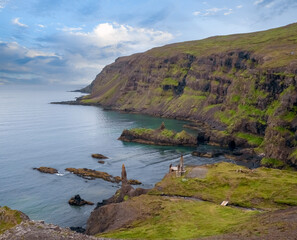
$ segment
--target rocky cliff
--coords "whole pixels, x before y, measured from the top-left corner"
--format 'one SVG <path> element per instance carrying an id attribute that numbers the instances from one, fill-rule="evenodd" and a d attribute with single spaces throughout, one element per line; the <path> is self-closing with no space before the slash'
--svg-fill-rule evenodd
<path id="1" fill-rule="evenodd" d="M 265 154 L 265 163 L 280 166 L 284 163 L 297 166 L 297 92 L 296 88 L 297 62 L 297 23 L 267 31 L 245 34 L 213 37 L 202 40 L 174 44 L 152 49 L 147 52 L 119 58 L 113 63 L 105 67 L 91 84 L 91 94 L 79 100 L 81 104 L 97 104 L 108 108 L 130 112 L 138 112 L 165 117 L 207 122 L 215 131 L 215 135 L 224 137 L 231 136 L 241 139 L 256 147 L 257 152 Z"/>

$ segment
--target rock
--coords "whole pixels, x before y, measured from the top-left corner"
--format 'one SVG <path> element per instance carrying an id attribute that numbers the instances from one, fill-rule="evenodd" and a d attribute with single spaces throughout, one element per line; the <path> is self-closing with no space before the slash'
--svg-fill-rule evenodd
<path id="1" fill-rule="evenodd" d="M 130 179 L 129 181 L 128 179 L 128 184 L 135 185 L 139 185 L 143 184 L 139 181 L 134 179 Z"/>
<path id="2" fill-rule="evenodd" d="M 127 180 L 127 174 L 126 169 L 123 163 L 121 175 L 122 185 L 120 189 L 110 198 L 101 202 L 97 203 L 97 207 L 93 211 L 90 216 L 87 223 L 86 233 L 91 235 L 113 229 L 118 228 L 125 225 L 138 217 L 138 209 L 135 213 L 136 207 L 124 200 L 128 199 L 148 193 L 149 189 L 144 189 L 140 188 L 134 189 L 130 184 L 131 180 Z M 118 205 L 122 203 L 124 205 Z"/>
<path id="3" fill-rule="evenodd" d="M 154 129 L 137 128 L 128 130 L 126 129 L 122 132 L 121 136 L 117 139 L 119 140 L 127 142 L 135 142 L 143 144 L 157 145 L 164 146 L 197 146 L 197 140 L 195 137 L 183 130 L 183 131 L 177 133 L 176 131 L 166 129 L 161 126 L 159 129 L 152 130 Z"/>
<path id="4" fill-rule="evenodd" d="M 99 160 L 98 163 L 103 164 L 106 162 L 102 160 Z"/>
<path id="5" fill-rule="evenodd" d="M 107 159 L 109 158 L 101 154 L 93 154 L 91 155 L 93 158 L 102 159 Z"/>
<path id="6" fill-rule="evenodd" d="M 125 166 L 123 163 L 122 168 L 121 177 L 122 185 L 127 184 L 127 175 L 125 167 Z"/>
<path id="7" fill-rule="evenodd" d="M 32 169 L 37 170 L 43 173 L 54 174 L 58 173 L 58 170 L 54 168 L 48 167 L 41 167 L 37 168 L 34 168 Z"/>
<path id="8" fill-rule="evenodd" d="M 87 204 L 88 205 L 93 205 L 95 204 L 89 201 L 83 200 L 85 199 L 81 199 L 80 195 L 75 195 L 75 196 L 71 198 L 68 202 L 70 205 L 78 206 L 82 206 Z"/>
<path id="9" fill-rule="evenodd" d="M 194 156 L 208 158 L 212 158 L 217 157 L 224 154 L 222 153 L 224 152 L 203 152 L 194 151 L 192 152 L 192 156 Z"/>
<path id="10" fill-rule="evenodd" d="M 70 227 L 70 231 L 71 230 L 78 233 L 83 233 L 83 235 L 86 231 L 87 230 L 81 227 Z"/>
<path id="11" fill-rule="evenodd" d="M 165 127 L 165 123 L 163 121 L 159 129 L 162 130 L 163 130 L 167 127 Z"/>
<path id="12" fill-rule="evenodd" d="M 73 173 L 79 176 L 87 179 L 92 180 L 95 178 L 100 178 L 106 181 L 118 183 L 120 182 L 120 178 L 118 177 L 114 177 L 111 175 L 105 172 L 98 171 L 90 169 L 84 168 L 77 169 L 75 168 L 66 168 L 65 170 Z"/>

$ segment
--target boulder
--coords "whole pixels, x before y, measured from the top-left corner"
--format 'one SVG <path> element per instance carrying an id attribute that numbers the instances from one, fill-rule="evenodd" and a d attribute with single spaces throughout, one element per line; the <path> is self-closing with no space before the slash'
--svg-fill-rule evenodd
<path id="1" fill-rule="evenodd" d="M 90 155 L 94 158 L 101 159 L 107 159 L 109 158 L 101 154 L 96 153 L 98 154 L 94 154 Z"/>
<path id="2" fill-rule="evenodd" d="M 68 202 L 70 205 L 78 206 L 82 206 L 87 204 L 88 205 L 93 205 L 95 204 L 89 201 L 87 201 L 81 198 L 80 195 L 75 195 L 75 196 L 71 198 Z"/>

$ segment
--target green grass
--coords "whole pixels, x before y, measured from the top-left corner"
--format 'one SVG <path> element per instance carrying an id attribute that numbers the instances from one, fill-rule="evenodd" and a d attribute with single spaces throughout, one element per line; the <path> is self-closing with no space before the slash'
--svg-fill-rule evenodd
<path id="1" fill-rule="evenodd" d="M 165 137 L 170 138 L 174 136 L 175 134 L 175 132 L 171 130 L 165 129 L 161 131 L 161 135 Z"/>
<path id="2" fill-rule="evenodd" d="M 286 164 L 282 161 L 277 159 L 271 158 L 263 158 L 261 161 L 261 165 L 263 166 L 275 168 L 283 168 L 285 165 Z"/>
<path id="3" fill-rule="evenodd" d="M 154 130 L 153 129 L 139 128 L 134 128 L 129 131 L 131 131 L 139 135 L 148 134 L 154 133 L 153 132 Z"/>
<path id="4" fill-rule="evenodd" d="M 237 165 L 222 162 L 221 163 L 208 166 L 208 172 L 206 178 L 202 179 L 194 178 L 185 178 L 186 182 L 182 177 L 178 178 L 172 175 L 166 176 L 157 186 L 150 194 L 163 194 L 198 197 L 218 204 L 224 200 L 228 200 L 232 204 L 244 207 L 251 207 L 269 210 L 277 209 L 286 207 L 286 204 L 281 204 L 289 201 L 291 205 L 297 206 L 297 172 L 295 171 L 272 169 L 264 168 L 264 167 L 253 170 L 253 171 Z"/>
<path id="5" fill-rule="evenodd" d="M 162 82 L 161 85 L 165 86 L 166 85 L 174 86 L 178 86 L 178 80 L 168 77 L 169 78 L 165 78 Z"/>
<path id="6" fill-rule="evenodd" d="M 257 212 L 247 211 L 229 207 L 224 207 L 212 203 L 192 201 L 177 199 L 173 200 L 155 196 L 149 196 L 141 196 L 133 199 L 133 205 L 137 206 L 141 205 L 144 208 L 149 208 L 150 214 L 151 216 L 143 220 L 137 221 L 131 224 L 128 228 L 122 229 L 109 233 L 96 235 L 97 237 L 101 237 L 121 239 L 190 239 L 220 234 L 232 231 L 234 227 L 246 222 L 250 220 Z"/>
<path id="7" fill-rule="evenodd" d="M 247 140 L 247 142 L 251 145 L 256 146 L 260 146 L 264 139 L 262 136 L 259 136 L 251 134 L 240 132 L 239 132 L 235 134 L 237 137 Z"/>
<path id="8" fill-rule="evenodd" d="M 19 211 L 13 210 L 5 206 L 4 207 L 0 207 L 0 234 L 1 234 L 5 231 L 13 227 L 18 224 L 20 224 L 22 220 L 21 218 L 21 214 Z"/>

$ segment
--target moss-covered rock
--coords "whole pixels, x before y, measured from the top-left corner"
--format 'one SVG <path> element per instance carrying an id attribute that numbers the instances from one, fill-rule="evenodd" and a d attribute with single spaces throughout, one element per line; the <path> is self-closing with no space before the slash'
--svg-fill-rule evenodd
<path id="1" fill-rule="evenodd" d="M 174 145 L 187 146 L 197 146 L 197 139 L 193 136 L 183 130 L 180 132 L 176 133 L 175 131 L 166 129 L 162 122 L 162 124 L 160 128 L 155 130 L 151 129 L 140 128 L 136 128 L 128 130 L 124 130 L 119 138 L 119 140 L 127 142 L 135 142 L 145 144 L 157 145 L 168 146 Z"/>

